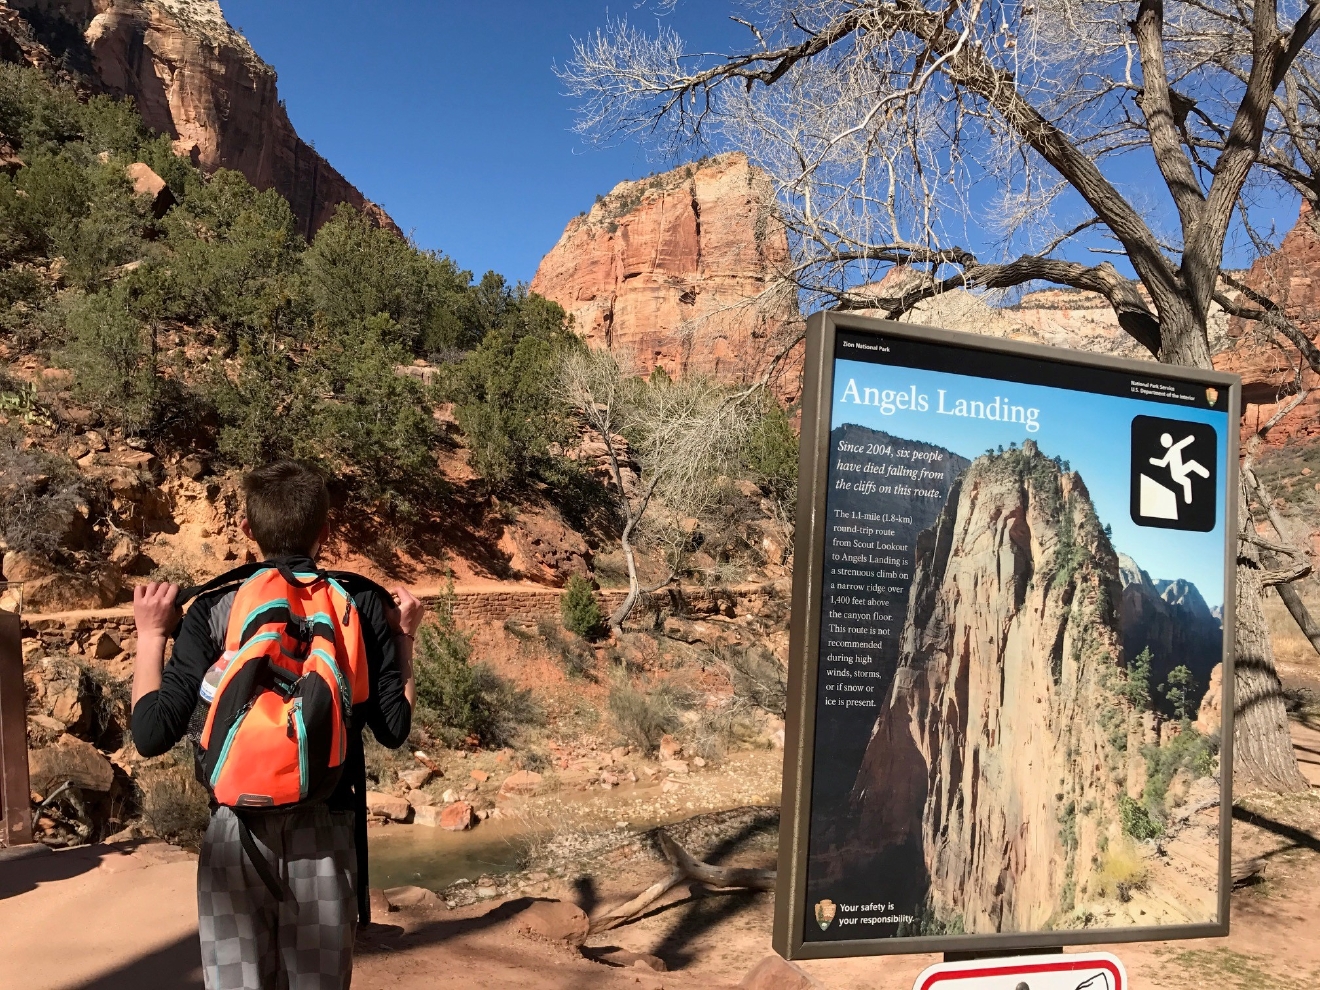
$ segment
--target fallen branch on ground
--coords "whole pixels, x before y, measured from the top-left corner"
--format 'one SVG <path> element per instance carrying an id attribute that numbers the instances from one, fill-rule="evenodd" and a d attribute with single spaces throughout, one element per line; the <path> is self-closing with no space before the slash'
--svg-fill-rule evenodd
<path id="1" fill-rule="evenodd" d="M 777 871 L 734 867 L 718 867 L 697 860 L 661 830 L 658 835 L 662 852 L 672 867 L 670 875 L 649 887 L 636 897 L 594 919 L 591 924 L 590 933 L 594 934 L 612 929 L 638 917 L 654 904 L 666 893 L 684 881 L 694 881 L 720 890 L 743 889 L 774 891 Z"/>

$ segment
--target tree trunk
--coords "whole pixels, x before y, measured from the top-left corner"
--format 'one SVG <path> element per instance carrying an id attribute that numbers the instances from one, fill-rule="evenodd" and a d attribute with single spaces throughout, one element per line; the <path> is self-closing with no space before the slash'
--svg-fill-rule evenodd
<path id="1" fill-rule="evenodd" d="M 1234 793 L 1260 789 L 1283 793 L 1307 791 L 1310 786 L 1300 772 L 1291 739 L 1282 686 L 1277 673 L 1262 604 L 1261 564 L 1259 547 L 1241 540 L 1239 544 L 1236 601 L 1234 776 Z M 1249 533 L 1252 527 L 1244 490 L 1239 490 L 1239 524 Z"/>
<path id="2" fill-rule="evenodd" d="M 1279 792 L 1306 790 L 1309 785 L 1301 774 L 1293 748 L 1284 702 L 1262 604 L 1261 562 L 1259 549 L 1254 544 L 1238 541 L 1235 628 L 1235 672 L 1234 790 L 1262 789 Z M 1161 363 L 1213 369 L 1206 332 L 1196 321 L 1190 306 L 1185 303 L 1161 309 Z M 1249 499 L 1244 478 L 1238 490 L 1238 525 L 1242 532 L 1252 532 L 1253 525 L 1247 507 Z M 1241 424 L 1229 424 L 1234 430 Z"/>
<path id="3" fill-rule="evenodd" d="M 621 540 L 621 545 L 627 566 L 629 579 L 629 590 L 624 599 L 611 615 L 609 619 L 609 625 L 613 634 L 617 636 L 622 636 L 622 624 L 628 617 L 640 593 L 640 584 L 637 572 L 634 551 L 631 544 L 630 535 L 635 521 L 630 517 L 625 524 Z"/>

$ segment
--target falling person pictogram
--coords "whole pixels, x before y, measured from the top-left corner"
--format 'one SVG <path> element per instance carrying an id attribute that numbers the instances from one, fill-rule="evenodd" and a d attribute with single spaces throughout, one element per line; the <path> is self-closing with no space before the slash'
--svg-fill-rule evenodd
<path id="1" fill-rule="evenodd" d="M 1182 454 L 1183 449 L 1194 441 L 1194 436 L 1190 434 L 1175 445 L 1170 434 L 1166 432 L 1161 435 L 1160 443 L 1167 450 L 1163 458 L 1149 458 L 1150 464 L 1156 467 L 1167 467 L 1172 479 L 1183 487 L 1185 503 L 1190 504 L 1192 500 L 1192 486 L 1190 475 L 1194 473 L 1203 478 L 1209 478 L 1209 471 L 1196 460 L 1183 461 Z"/>

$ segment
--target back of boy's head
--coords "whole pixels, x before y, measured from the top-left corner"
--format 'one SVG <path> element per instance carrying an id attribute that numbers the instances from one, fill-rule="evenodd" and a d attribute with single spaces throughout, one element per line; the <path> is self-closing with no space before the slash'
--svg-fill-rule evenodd
<path id="1" fill-rule="evenodd" d="M 265 557 L 309 555 L 315 547 L 328 518 L 329 500 L 326 483 L 320 472 L 307 463 L 294 460 L 279 460 L 254 469 L 243 478 L 242 486 L 245 496 L 245 513 L 253 536 Z"/>

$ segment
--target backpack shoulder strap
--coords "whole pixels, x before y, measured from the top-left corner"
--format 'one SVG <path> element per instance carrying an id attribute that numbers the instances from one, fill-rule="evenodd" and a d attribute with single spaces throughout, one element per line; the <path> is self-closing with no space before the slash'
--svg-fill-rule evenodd
<path id="1" fill-rule="evenodd" d="M 392 593 L 378 583 L 366 577 L 351 571 L 332 571 L 326 572 L 326 576 L 338 582 L 351 597 L 365 591 L 373 592 L 379 597 L 384 607 L 388 609 L 394 607 L 394 602 Z"/>
<path id="2" fill-rule="evenodd" d="M 272 565 L 260 561 L 241 565 L 217 576 L 201 584 L 179 589 L 175 599 L 175 606 L 182 609 L 190 602 L 199 596 L 223 589 L 240 585 L 247 579 Z M 179 623 L 172 634 L 172 638 L 176 638 L 183 622 Z"/>

